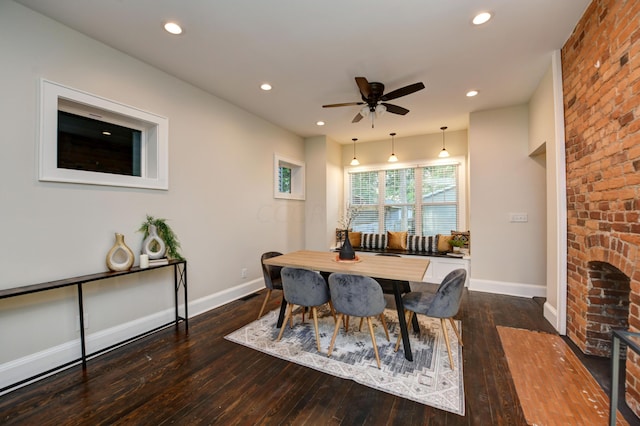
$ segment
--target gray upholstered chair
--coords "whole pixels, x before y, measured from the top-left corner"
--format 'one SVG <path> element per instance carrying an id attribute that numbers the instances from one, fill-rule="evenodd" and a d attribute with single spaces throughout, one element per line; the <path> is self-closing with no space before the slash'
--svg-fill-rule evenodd
<path id="1" fill-rule="evenodd" d="M 442 330 L 446 343 L 451 369 L 454 370 L 454 366 L 449 339 L 446 327 L 446 318 L 450 322 L 461 346 L 463 346 L 462 340 L 453 318 L 457 313 L 459 309 L 463 293 L 467 272 L 463 269 L 458 269 L 449 273 L 443 280 L 439 286 L 435 294 L 422 292 L 411 292 L 403 296 L 404 311 L 410 313 L 406 323 L 409 323 L 414 314 L 423 314 L 430 317 L 440 318 Z M 394 351 L 397 351 L 400 345 L 401 335 L 399 335 Z"/>
<path id="2" fill-rule="evenodd" d="M 281 272 L 284 297 L 288 305 L 286 315 L 278 336 L 277 340 L 280 341 L 288 320 L 291 328 L 293 326 L 292 315 L 294 305 L 298 305 L 302 307 L 310 307 L 312 312 L 318 351 L 321 352 L 320 342 L 318 330 L 317 307 L 330 302 L 330 296 L 329 289 L 325 280 L 319 273 L 310 270 L 288 267 L 284 267 Z"/>
<path id="3" fill-rule="evenodd" d="M 386 302 L 381 288 L 377 281 L 369 277 L 364 276 L 338 273 L 334 273 L 329 276 L 329 287 L 333 306 L 338 315 L 334 331 L 328 351 L 328 356 L 331 355 L 340 326 L 340 324 L 345 315 L 363 318 L 366 318 L 368 324 L 378 368 L 381 368 L 379 355 L 372 324 L 371 317 L 380 317 L 388 340 L 388 332 L 383 313 L 386 306 Z"/>
<path id="4" fill-rule="evenodd" d="M 265 286 L 267 289 L 267 293 L 259 313 L 258 320 L 262 315 L 272 292 L 273 289 L 282 290 L 281 271 L 282 267 L 269 265 L 264 264 L 264 260 L 281 255 L 283 254 L 279 252 L 272 251 L 262 254 L 261 259 L 261 263 L 264 279 Z"/>

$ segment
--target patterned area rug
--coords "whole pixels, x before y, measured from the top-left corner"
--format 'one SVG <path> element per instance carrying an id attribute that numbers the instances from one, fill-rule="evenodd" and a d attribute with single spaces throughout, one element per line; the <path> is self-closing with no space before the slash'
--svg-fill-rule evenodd
<path id="1" fill-rule="evenodd" d="M 331 357 L 326 355 L 334 329 L 334 320 L 328 311 L 319 312 L 319 325 L 322 354 L 317 351 L 313 322 L 306 318 L 302 325 L 300 312 L 295 315 L 293 330 L 287 326 L 280 342 L 275 341 L 279 330 L 275 326 L 277 321 L 278 309 L 224 337 L 229 340 L 285 360 L 299 364 L 329 374 L 354 381 L 372 388 L 463 416 L 465 410 L 462 364 L 462 348 L 458 345 L 454 330 L 447 326 L 452 347 L 455 370 L 451 370 L 439 320 L 420 316 L 421 337 L 410 333 L 414 362 L 406 361 L 402 345 L 397 353 L 393 351 L 399 330 L 396 310 L 387 309 L 384 314 L 387 321 L 391 342 L 387 341 L 381 323 L 377 320 L 373 320 L 375 336 L 380 356 L 382 368 L 378 370 L 366 321 L 359 332 L 359 319 L 352 319 L 347 334 L 341 326 Z M 461 333 L 461 324 L 456 322 Z"/>

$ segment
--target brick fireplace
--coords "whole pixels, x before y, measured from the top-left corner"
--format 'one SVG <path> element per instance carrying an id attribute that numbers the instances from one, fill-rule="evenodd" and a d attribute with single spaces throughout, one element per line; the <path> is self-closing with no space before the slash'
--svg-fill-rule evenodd
<path id="1" fill-rule="evenodd" d="M 587 354 L 610 356 L 610 329 L 618 327 L 640 332 L 640 143 L 640 2 L 629 0 L 593 0 L 562 49 L 567 174 L 568 254 L 567 335 Z M 640 416 L 640 358 L 630 351 L 627 355 L 626 400 L 633 411 Z"/>

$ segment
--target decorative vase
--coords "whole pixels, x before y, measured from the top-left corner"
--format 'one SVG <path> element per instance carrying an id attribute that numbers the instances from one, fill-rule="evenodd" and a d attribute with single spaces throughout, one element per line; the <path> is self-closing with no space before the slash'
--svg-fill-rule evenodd
<path id="1" fill-rule="evenodd" d="M 350 242 L 348 229 L 346 230 L 345 231 L 345 239 L 343 244 L 339 252 L 339 259 L 344 260 L 354 260 L 356 256 L 353 248 Z"/>
<path id="2" fill-rule="evenodd" d="M 149 225 L 148 232 L 148 236 L 143 242 L 142 249 L 142 253 L 148 255 L 149 259 L 159 259 L 165 256 L 166 250 L 166 245 L 164 241 L 159 237 L 157 233 L 157 229 L 155 225 Z"/>
<path id="3" fill-rule="evenodd" d="M 134 255 L 132 251 L 125 243 L 123 234 L 115 233 L 115 237 L 116 241 L 113 247 L 109 251 L 106 258 L 106 263 L 109 270 L 114 271 L 124 271 L 128 270 L 132 267 L 134 260 Z"/>

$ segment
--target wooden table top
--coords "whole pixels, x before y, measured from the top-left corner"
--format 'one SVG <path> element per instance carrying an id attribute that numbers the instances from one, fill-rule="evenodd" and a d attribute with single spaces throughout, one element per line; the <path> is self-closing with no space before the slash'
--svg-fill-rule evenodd
<path id="1" fill-rule="evenodd" d="M 288 266 L 326 272 L 337 272 L 361 275 L 379 278 L 407 281 L 421 281 L 429 265 L 429 259 L 386 256 L 359 256 L 359 262 L 347 262 L 337 261 L 338 252 L 329 252 L 302 250 L 264 260 L 264 264 L 279 266 Z"/>

